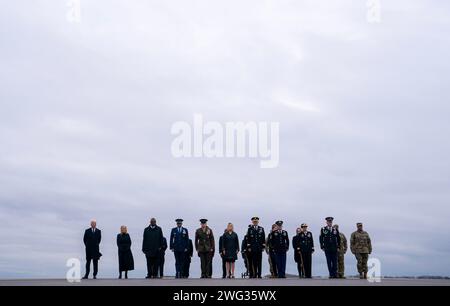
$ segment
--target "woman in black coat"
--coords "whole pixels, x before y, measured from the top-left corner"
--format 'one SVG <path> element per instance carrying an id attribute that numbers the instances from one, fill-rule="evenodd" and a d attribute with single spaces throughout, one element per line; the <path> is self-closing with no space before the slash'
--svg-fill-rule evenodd
<path id="1" fill-rule="evenodd" d="M 222 256 L 226 263 L 226 273 L 228 278 L 234 278 L 235 264 L 236 259 L 237 261 L 237 255 L 239 252 L 239 242 L 238 235 L 234 231 L 233 224 L 229 223 L 225 232 L 222 237 Z"/>
<path id="2" fill-rule="evenodd" d="M 125 271 L 125 279 L 129 278 L 128 277 L 128 271 L 134 270 L 134 261 L 131 249 L 131 244 L 132 244 L 130 236 L 127 232 L 127 226 L 121 226 L 121 232 L 117 236 L 118 255 L 119 261 L 119 279 L 123 278 L 122 277 L 122 272 Z"/>

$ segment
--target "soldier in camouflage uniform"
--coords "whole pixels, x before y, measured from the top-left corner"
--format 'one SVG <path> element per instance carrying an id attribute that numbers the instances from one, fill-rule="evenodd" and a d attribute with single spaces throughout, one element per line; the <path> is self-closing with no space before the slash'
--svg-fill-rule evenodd
<path id="1" fill-rule="evenodd" d="M 357 223 L 357 231 L 353 232 L 351 236 L 351 240 L 350 245 L 351 251 L 355 256 L 357 260 L 357 268 L 361 279 L 367 279 L 368 266 L 367 265 L 369 254 L 371 254 L 372 250 L 371 240 L 369 234 L 363 230 L 363 223 Z"/>
<path id="2" fill-rule="evenodd" d="M 332 227 L 339 231 L 340 239 L 340 246 L 338 252 L 338 268 L 337 266 L 338 272 L 338 278 L 345 278 L 345 255 L 347 251 L 348 247 L 346 236 L 341 232 L 339 230 L 339 226 L 340 225 L 336 224 Z"/>

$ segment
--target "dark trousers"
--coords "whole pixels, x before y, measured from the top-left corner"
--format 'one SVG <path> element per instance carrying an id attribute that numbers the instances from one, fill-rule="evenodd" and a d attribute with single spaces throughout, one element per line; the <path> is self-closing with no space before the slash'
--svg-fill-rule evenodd
<path id="1" fill-rule="evenodd" d="M 270 265 L 271 269 L 271 273 L 272 277 L 276 277 L 278 276 L 276 263 L 275 254 L 273 251 L 270 251 L 269 254 Z"/>
<path id="2" fill-rule="evenodd" d="M 147 276 L 150 277 L 157 277 L 158 275 L 159 259 L 159 255 L 153 256 L 146 255 L 147 269 Z"/>
<path id="3" fill-rule="evenodd" d="M 336 278 L 337 276 L 337 261 L 338 257 L 337 256 L 337 252 L 333 252 L 325 251 L 326 259 L 329 272 L 329 276 L 332 278 Z"/>
<path id="4" fill-rule="evenodd" d="M 262 260 L 262 252 L 260 251 L 252 251 L 248 253 L 248 257 L 250 274 L 250 278 L 257 278 L 255 277 L 261 278 Z"/>
<path id="5" fill-rule="evenodd" d="M 186 259 L 183 267 L 183 271 L 182 276 L 186 278 L 189 278 L 190 272 L 190 267 L 191 261 L 190 259 Z"/>
<path id="6" fill-rule="evenodd" d="M 312 276 L 312 252 L 301 252 L 298 259 L 297 266 L 299 277 L 304 278 L 311 278 Z"/>
<path id="7" fill-rule="evenodd" d="M 210 252 L 199 252 L 200 259 L 201 263 L 201 277 L 206 278 L 210 278 L 212 275 L 212 253 Z"/>
<path id="8" fill-rule="evenodd" d="M 275 254 L 275 258 L 278 276 L 278 278 L 285 278 L 286 264 L 286 251 L 276 251 Z"/>
<path id="9" fill-rule="evenodd" d="M 224 258 L 222 256 L 222 269 L 223 273 L 222 278 L 226 278 L 227 277 L 226 270 L 226 262 Z"/>
<path id="10" fill-rule="evenodd" d="M 95 277 L 97 275 L 98 271 L 98 259 L 94 259 L 88 258 L 86 261 L 86 271 L 85 275 L 86 277 L 89 276 L 90 270 L 91 260 L 93 263 L 93 276 Z"/>
<path id="11" fill-rule="evenodd" d="M 302 277 L 307 278 L 311 278 L 312 276 L 312 252 L 302 252 L 301 256 L 303 261 L 303 269 L 299 270 L 299 275 Z M 299 264 L 300 266 L 300 261 Z"/>
<path id="12" fill-rule="evenodd" d="M 174 252 L 175 258 L 176 277 L 176 278 L 180 278 L 184 276 L 183 270 L 184 270 L 183 268 L 185 264 L 185 261 L 186 253 L 182 251 L 176 251 Z"/>
<path id="13" fill-rule="evenodd" d="M 164 270 L 165 258 L 165 254 L 161 254 L 159 260 L 159 276 L 162 277 L 164 276 Z"/>

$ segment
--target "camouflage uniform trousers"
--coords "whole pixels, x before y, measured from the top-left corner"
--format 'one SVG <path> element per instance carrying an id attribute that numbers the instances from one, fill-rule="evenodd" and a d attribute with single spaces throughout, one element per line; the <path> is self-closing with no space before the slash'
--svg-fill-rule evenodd
<path id="1" fill-rule="evenodd" d="M 355 256 L 357 260 L 357 268 L 359 273 L 366 273 L 368 272 L 368 268 L 367 264 L 369 255 L 368 253 L 356 253 Z"/>
<path id="2" fill-rule="evenodd" d="M 344 259 L 345 253 L 341 252 L 338 252 L 338 259 L 337 274 L 339 278 L 343 278 L 345 274 L 345 266 Z"/>

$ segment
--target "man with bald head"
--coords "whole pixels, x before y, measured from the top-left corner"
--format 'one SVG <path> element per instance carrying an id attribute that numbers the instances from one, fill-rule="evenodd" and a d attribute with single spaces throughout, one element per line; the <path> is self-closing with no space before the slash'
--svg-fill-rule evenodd
<path id="1" fill-rule="evenodd" d="M 99 250 L 99 246 L 101 241 L 101 231 L 97 227 L 96 221 L 92 220 L 90 224 L 90 228 L 86 229 L 84 234 L 83 241 L 85 246 L 86 252 L 86 270 L 85 275 L 82 279 L 88 279 L 90 271 L 90 266 L 92 260 L 93 263 L 93 277 L 95 280 L 98 272 L 98 261 L 102 255 Z"/>
<path id="2" fill-rule="evenodd" d="M 150 224 L 144 231 L 143 237 L 142 252 L 146 255 L 147 269 L 147 279 L 152 278 L 158 278 L 158 270 L 160 262 L 161 251 L 164 246 L 164 239 L 162 229 L 157 225 L 155 217 L 150 219 Z"/>

